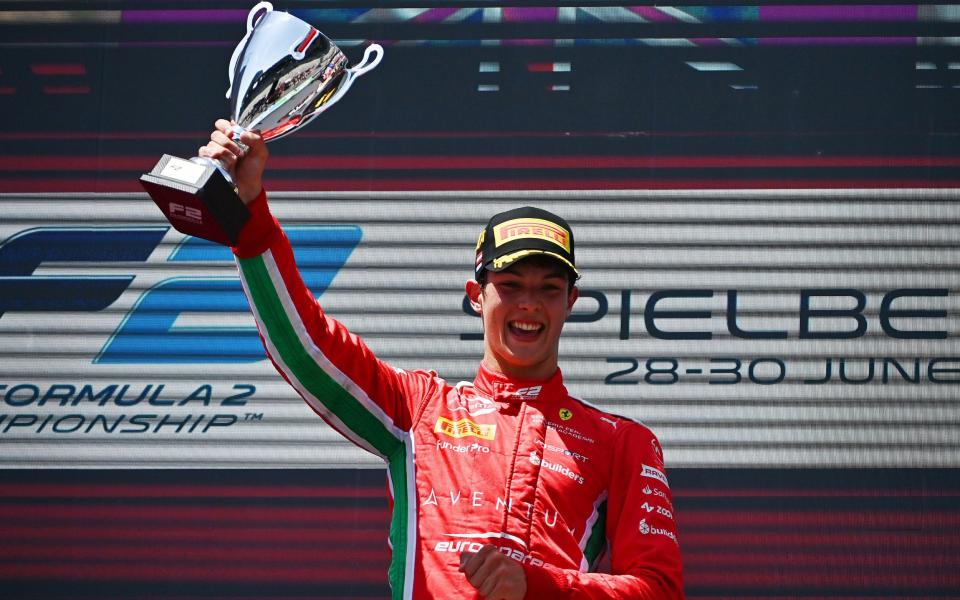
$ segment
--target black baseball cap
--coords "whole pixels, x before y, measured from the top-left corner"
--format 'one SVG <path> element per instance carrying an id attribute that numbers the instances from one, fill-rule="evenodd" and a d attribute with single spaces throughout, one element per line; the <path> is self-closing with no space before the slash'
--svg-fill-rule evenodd
<path id="1" fill-rule="evenodd" d="M 575 265 L 573 230 L 564 219 L 546 210 L 528 206 L 515 209 L 493 215 L 481 233 L 477 242 L 475 274 L 477 281 L 482 279 L 484 270 L 498 272 L 507 268 L 519 260 L 535 255 L 545 255 L 560 262 L 571 271 L 574 280 L 580 277 Z"/>

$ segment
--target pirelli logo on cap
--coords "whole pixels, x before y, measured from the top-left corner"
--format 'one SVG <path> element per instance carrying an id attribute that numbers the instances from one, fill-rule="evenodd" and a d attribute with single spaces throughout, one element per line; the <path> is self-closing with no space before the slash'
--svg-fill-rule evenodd
<path id="1" fill-rule="evenodd" d="M 443 417 L 439 417 L 435 425 L 435 432 L 443 434 L 447 436 L 455 438 L 476 437 L 481 439 L 492 440 L 495 438 L 496 424 L 479 424 L 467 419 L 453 420 Z"/>
<path id="2" fill-rule="evenodd" d="M 570 245 L 570 233 L 563 227 L 549 221 L 531 218 L 521 218 L 507 221 L 494 227 L 494 239 L 496 247 L 518 239 L 530 238 L 546 240 L 563 248 L 568 254 L 571 250 Z"/>

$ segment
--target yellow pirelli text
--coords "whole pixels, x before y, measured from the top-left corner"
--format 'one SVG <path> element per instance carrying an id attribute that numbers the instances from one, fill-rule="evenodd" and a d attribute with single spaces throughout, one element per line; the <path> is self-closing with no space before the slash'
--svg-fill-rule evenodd
<path id="1" fill-rule="evenodd" d="M 542 239 L 553 243 L 563 248 L 568 252 L 570 251 L 570 233 L 562 227 L 545 220 L 529 218 L 522 218 L 507 221 L 494 227 L 494 235 L 495 245 L 498 247 L 505 243 L 518 239 L 529 238 Z"/>
<path id="2" fill-rule="evenodd" d="M 439 417 L 435 426 L 435 432 L 443 434 L 450 437 L 456 438 L 475 437 L 483 439 L 492 440 L 495 438 L 496 425 L 492 424 L 479 424 L 467 419 L 453 420 L 443 417 Z"/>

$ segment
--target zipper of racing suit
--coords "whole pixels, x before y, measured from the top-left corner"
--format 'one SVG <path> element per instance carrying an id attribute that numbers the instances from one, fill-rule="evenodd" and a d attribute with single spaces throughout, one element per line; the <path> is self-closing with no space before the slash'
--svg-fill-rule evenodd
<path id="1" fill-rule="evenodd" d="M 544 439 L 545 419 L 541 418 L 539 427 L 529 425 L 530 413 L 541 414 L 526 402 L 520 403 L 510 468 L 505 485 L 504 499 L 506 504 L 501 525 L 501 533 L 509 539 L 520 539 L 524 546 L 523 550 L 525 555 L 529 555 L 532 532 L 533 514 L 537 497 L 539 493 L 539 479 L 541 471 L 541 461 L 532 461 L 533 453 L 537 448 L 535 438 Z M 519 476 L 519 485 L 515 488 L 514 484 Z M 519 519 L 520 523 L 510 523 L 515 519 Z M 516 510 L 520 516 L 510 514 Z"/>

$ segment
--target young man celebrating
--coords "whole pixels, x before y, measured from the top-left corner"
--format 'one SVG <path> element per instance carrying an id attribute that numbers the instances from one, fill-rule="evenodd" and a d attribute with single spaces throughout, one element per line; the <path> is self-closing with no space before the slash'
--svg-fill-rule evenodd
<path id="1" fill-rule="evenodd" d="M 314 410 L 342 435 L 387 462 L 392 500 L 392 517 L 389 538 L 393 553 L 388 573 L 393 598 L 484 598 L 488 600 L 519 600 L 525 598 L 683 598 L 681 563 L 672 506 L 659 443 L 646 426 L 605 412 L 567 394 L 558 365 L 559 336 L 578 295 L 573 233 L 563 218 L 528 206 L 493 216 L 478 238 L 475 278 L 465 285 L 470 304 L 483 319 L 484 353 L 475 382 L 450 385 L 432 372 L 399 370 L 379 360 L 359 338 L 324 313 L 299 276 L 289 242 L 269 210 L 261 182 L 268 152 L 258 134 L 247 132 L 240 137 L 246 149 L 230 140 L 231 123 L 221 120 L 200 155 L 218 159 L 233 173 L 239 194 L 253 214 L 234 249 L 244 287 L 268 354 L 278 370 Z M 609 547 L 612 574 L 589 572 Z"/>

